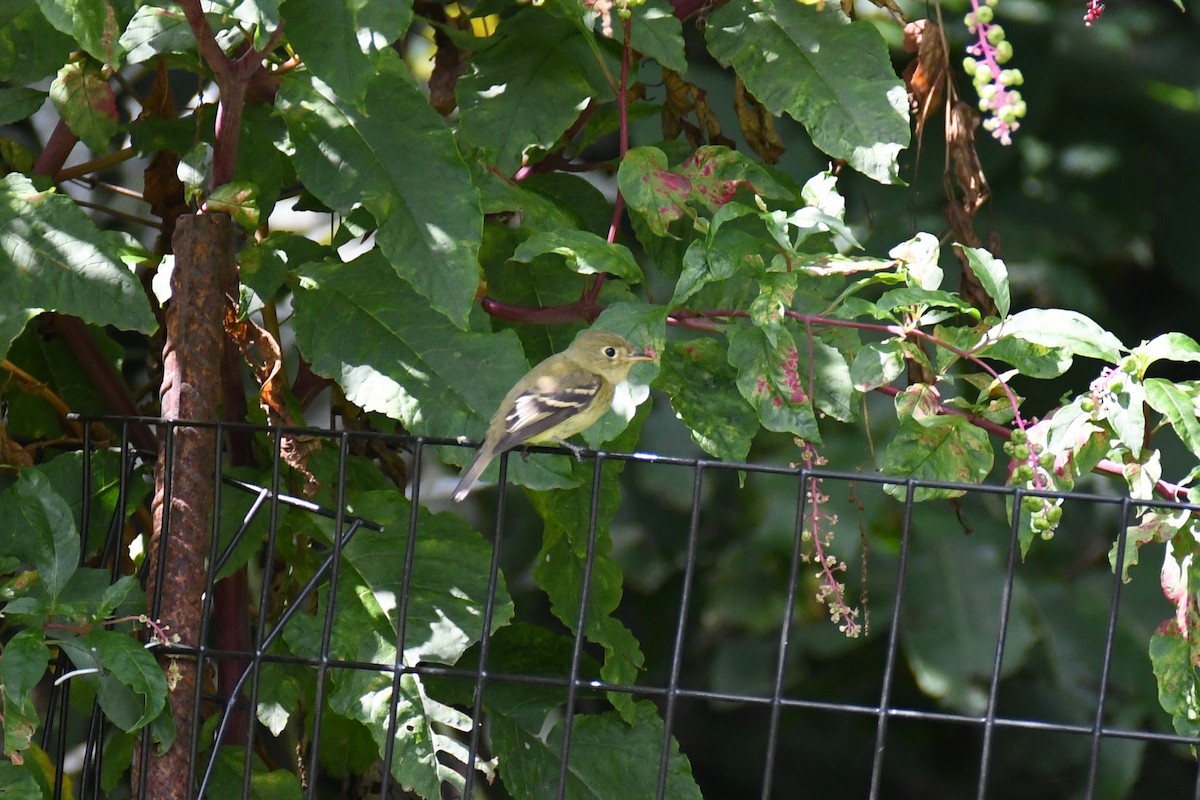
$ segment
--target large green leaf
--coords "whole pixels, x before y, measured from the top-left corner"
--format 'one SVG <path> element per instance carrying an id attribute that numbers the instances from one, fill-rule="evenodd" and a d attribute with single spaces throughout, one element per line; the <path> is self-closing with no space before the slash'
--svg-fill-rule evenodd
<path id="1" fill-rule="evenodd" d="M 801 371 L 801 356 L 789 330 L 784 327 L 772 332 L 771 337 L 760 328 L 744 325 L 732 328 L 729 338 L 728 361 L 738 370 L 737 387 L 742 396 L 756 409 L 763 427 L 769 430 L 792 433 L 809 442 L 820 443 L 821 439 L 810 396 L 807 369 Z"/>
<path id="2" fill-rule="evenodd" d="M 161 54 L 171 53 L 178 54 L 196 50 L 196 41 L 181 7 L 177 3 L 163 2 L 159 4 L 147 4 L 139 7 L 120 38 L 120 43 L 127 51 L 127 60 L 131 63 L 141 63 Z"/>
<path id="3" fill-rule="evenodd" d="M 343 550 L 337 598 L 338 622 L 329 641 L 329 653 L 335 658 L 382 665 L 432 663 L 455 664 L 466 649 L 483 637 L 484 608 L 488 599 L 491 547 L 458 516 L 420 511 L 413 547 L 411 583 L 404 584 L 411 506 L 396 490 L 365 492 L 353 501 L 352 511 L 385 526 L 383 531 L 359 530 Z M 471 717 L 428 696 L 422 677 L 409 673 L 401 679 L 398 695 L 393 695 L 393 674 L 388 670 L 354 670 L 334 670 L 330 707 L 338 713 L 365 724 L 382 755 L 387 745 L 392 704 L 396 706 L 394 777 L 406 787 L 414 787 L 422 797 L 438 798 L 438 787 L 445 781 L 462 788 L 462 775 L 439 762 L 440 752 L 465 761 L 466 749 L 441 726 L 469 732 Z M 329 599 L 323 594 L 316 615 L 296 617 L 284 634 L 294 652 L 314 658 L 321 651 L 324 605 Z M 508 622 L 514 611 L 502 581 L 495 588 L 491 633 Z M 396 635 L 400 597 L 407 598 L 403 655 L 397 659 Z"/>
<path id="4" fill-rule="evenodd" d="M 102 63 L 115 68 L 120 66 L 122 54 L 118 41 L 121 32 L 133 12 L 132 4 L 110 0 L 37 0 L 37 4 L 48 21 L 60 31 L 74 38 L 85 51 Z"/>
<path id="5" fill-rule="evenodd" d="M 819 12 L 813 5 L 785 0 L 734 0 L 715 11 L 708 19 L 707 38 L 710 51 L 722 64 L 731 64 L 757 100 L 773 113 L 785 112 L 805 125 L 815 145 L 829 155 L 847 160 L 855 169 L 882 183 L 898 182 L 897 155 L 910 141 L 906 91 L 891 65 L 887 48 L 877 29 L 867 21 L 850 23 L 832 3 Z"/>
<path id="6" fill-rule="evenodd" d="M 1165 626 L 1151 637 L 1149 654 L 1158 687 L 1159 702 L 1164 710 L 1171 714 L 1175 731 L 1183 736 L 1193 737 L 1200 734 L 1200 714 L 1196 713 L 1200 705 L 1200 676 L 1194 666 L 1192 647 L 1189 647 L 1189 637 L 1180 632 L 1177 625 Z"/>
<path id="7" fill-rule="evenodd" d="M 1007 268 L 1004 262 L 983 249 L 961 246 L 962 252 L 967 256 L 967 265 L 996 305 L 998 314 L 1001 319 L 1007 317 L 1010 309 L 1010 292 Z"/>
<path id="8" fill-rule="evenodd" d="M 613 559 L 610 526 L 620 505 L 619 477 L 627 461 L 606 461 L 602 463 L 598 497 L 593 496 L 595 462 L 575 463 L 574 470 L 580 486 L 572 489 L 530 493 L 533 503 L 544 523 L 542 547 L 535 563 L 534 576 L 549 598 L 554 615 L 572 631 L 577 627 L 589 553 L 589 531 L 595 527 L 594 545 L 591 549 L 591 579 L 588 587 L 584 634 L 588 640 L 601 645 L 606 653 L 600 676 L 613 684 L 633 684 L 643 666 L 644 658 L 640 644 L 629 629 L 613 615 L 619 604 L 624 590 L 621 566 Z M 614 443 L 615 450 L 631 450 L 635 444 L 646 415 L 642 414 Z M 628 694 L 612 692 L 609 699 L 629 722 L 634 704 Z"/>
<path id="9" fill-rule="evenodd" d="M 16 633 L 5 645 L 0 655 L 0 696 L 3 700 L 4 726 L 4 752 L 8 755 L 16 755 L 28 748 L 39 725 L 39 719 L 33 693 L 46 671 L 50 654 L 40 630 L 25 629 Z"/>
<path id="10" fill-rule="evenodd" d="M 736 390 L 736 371 L 728 362 L 724 346 L 713 338 L 696 338 L 683 343 L 673 343 L 669 346 L 657 384 L 668 395 L 673 410 L 688 428 L 693 439 L 707 452 L 720 459 L 740 461 L 745 459 L 758 426 L 757 415 Z"/>
<path id="11" fill-rule="evenodd" d="M 0 125 L 8 125 L 24 119 L 42 107 L 47 96 L 45 92 L 22 87 L 0 89 Z"/>
<path id="12" fill-rule="evenodd" d="M 16 482 L 0 494 L 0 518 L 6 521 L 0 528 L 0 553 L 16 556 L 37 571 L 39 582 L 52 606 L 79 565 L 80 546 L 78 533 L 73 522 L 70 507 L 53 489 L 48 478 L 36 469 L 21 470 Z"/>
<path id="13" fill-rule="evenodd" d="M 460 331 L 401 280 L 376 250 L 348 264 L 325 263 L 306 266 L 301 286 L 296 290 L 294 323 L 299 346 L 315 372 L 338 382 L 348 399 L 368 411 L 378 411 L 401 421 L 411 433 L 481 439 L 491 416 L 510 387 L 529 369 L 515 336 L 510 332 L 497 335 Z M 539 489 L 571 485 L 563 457 L 537 457 L 510 461 L 510 479 Z M 448 454 L 454 461 L 468 458 L 470 451 L 457 449 Z M 494 464 L 485 475 L 496 475 Z"/>
<path id="14" fill-rule="evenodd" d="M 53 191 L 38 192 L 28 178 L 14 172 L 0 179 L 0 357 L 4 354 L 28 321 L 43 311 L 52 310 L 77 316 L 88 322 L 150 333 L 157 325 L 141 286 L 121 260 L 115 239 L 97 229 L 90 219 L 68 198 Z"/>
<path id="15" fill-rule="evenodd" d="M 585 38 L 592 34 L 542 8 L 525 8 L 503 22 L 495 36 L 473 55 L 468 72 L 459 80 L 455 91 L 459 102 L 463 135 L 467 141 L 495 154 L 495 166 L 504 174 L 514 174 L 530 147 L 550 148 L 577 118 L 586 101 L 603 102 L 611 99 L 612 93 L 599 69 L 595 53 Z"/>
<path id="16" fill-rule="evenodd" d="M 685 53 L 682 24 L 674 14 L 672 6 L 665 0 L 647 0 L 631 7 L 631 45 L 633 49 L 647 57 L 655 60 L 665 67 L 681 74 L 686 72 L 688 66 Z"/>
<path id="17" fill-rule="evenodd" d="M 902 422 L 899 430 L 885 452 L 882 467 L 885 474 L 922 480 L 967 483 L 979 483 L 990 471 L 994 457 L 987 434 L 963 417 L 951 415 L 939 415 L 920 419 L 909 417 Z M 919 488 L 914 495 L 917 501 L 962 496 L 962 490 Z M 902 485 L 889 485 L 886 490 L 895 496 L 903 498 L 907 488 Z"/>
<path id="18" fill-rule="evenodd" d="M 395 58 L 380 58 L 380 69 L 368 85 L 362 110 L 308 73 L 293 74 L 282 82 L 277 100 L 296 148 L 295 166 L 308 188 L 330 207 L 345 211 L 360 203 L 376 218 L 378 243 L 396 271 L 446 317 L 464 330 L 478 284 L 477 254 L 483 225 L 479 198 L 449 130 Z"/>
<path id="19" fill-rule="evenodd" d="M 1150 378 L 1145 381 L 1144 387 L 1145 401 L 1155 410 L 1162 414 L 1171 425 L 1182 442 L 1194 455 L 1200 456 L 1200 422 L 1197 418 L 1194 394 L 1186 391 L 1177 384 L 1162 378 Z"/>
<path id="20" fill-rule="evenodd" d="M 35 3 L 29 3 L 21 12 L 10 19 L 6 18 L 0 29 L 0 79 L 14 83 L 33 83 L 55 72 L 78 46 L 73 39 L 55 29 L 46 18 Z"/>
<path id="21" fill-rule="evenodd" d="M 666 800 L 699 800 L 702 796 L 692 774 L 690 763 L 680 751 L 673 736 L 670 742 L 666 790 L 664 795 L 656 795 L 660 754 L 663 742 L 663 725 L 653 704 L 643 701 L 634 704 L 635 716 L 627 723 L 613 713 L 577 715 L 572 720 L 569 766 L 566 772 L 565 797 L 601 800 L 621 800 L 632 797 L 662 797 Z M 547 733 L 521 726 L 508 716 L 498 716 L 491 721 L 506 789 L 518 800 L 537 800 L 553 795 L 560 771 L 563 731 L 561 722 Z"/>
<path id="22" fill-rule="evenodd" d="M 1013 337 L 1047 347 L 1060 348 L 1071 354 L 1094 358 L 1115 364 L 1124 348 L 1119 339 L 1083 314 L 1067 309 L 1039 309 L 1021 311 L 1004 320 L 985 335 L 984 342 L 992 343 L 1006 337 Z"/>
<path id="23" fill-rule="evenodd" d="M 965 713 L 980 714 L 987 707 L 986 687 L 993 670 L 1002 599 L 1004 594 L 1003 544 L 964 535 L 951 510 L 940 510 L 928 526 L 920 525 L 910 554 L 903 615 L 903 647 L 917 683 L 927 694 Z M 1015 582 L 1005 644 L 1004 673 L 1009 674 L 1021 668 L 1035 640 L 1026 605 L 1029 601 L 1020 579 Z"/>
<path id="24" fill-rule="evenodd" d="M 78 668 L 97 670 L 94 674 L 84 675 L 83 680 L 98 681 L 98 700 L 107 717 L 125 732 L 140 730 L 154 720 L 165 707 L 167 696 L 167 678 L 151 653 L 130 635 L 110 630 L 96 629 L 81 637 L 69 637 L 60 641 L 60 645 Z"/>
<path id="25" fill-rule="evenodd" d="M 287 20 L 286 34 L 289 42 L 312 72 L 334 90 L 338 97 L 346 101 L 355 101 L 362 98 L 374 70 L 371 58 L 364 52 L 359 35 L 363 27 L 359 19 L 359 13 L 365 4 L 351 0 L 286 0 L 282 8 Z M 394 41 L 401 36 L 411 20 L 411 6 L 403 1 L 389 5 L 394 11 L 394 27 L 388 31 L 386 41 Z"/>
<path id="26" fill-rule="evenodd" d="M 483 610 L 488 598 L 491 546 L 459 516 L 450 513 L 432 514 L 420 507 L 414 549 L 411 586 L 403 585 L 411 505 L 396 491 L 375 491 L 362 494 L 353 502 L 354 513 L 384 525 L 384 531 L 360 530 L 344 549 L 342 557 L 376 599 L 407 597 L 407 610 L 404 664 L 430 663 L 455 664 L 466 648 L 483 638 Z M 495 588 L 492 631 L 508 622 L 514 612 L 501 575 Z M 393 618 L 397 610 L 393 606 L 384 609 Z"/>
<path id="27" fill-rule="evenodd" d="M 568 267 L 579 274 L 589 275 L 608 273 L 631 283 L 640 283 L 643 279 L 642 273 L 629 249 L 618 243 L 611 244 L 595 234 L 585 231 L 564 228 L 554 231 L 537 233 L 517 247 L 511 260 L 519 262 L 528 262 L 542 254 L 551 253 L 563 257 Z"/>

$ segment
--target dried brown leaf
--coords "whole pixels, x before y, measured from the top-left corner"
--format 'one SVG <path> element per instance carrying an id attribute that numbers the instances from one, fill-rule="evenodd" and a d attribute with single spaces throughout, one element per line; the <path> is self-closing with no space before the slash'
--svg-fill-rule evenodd
<path id="1" fill-rule="evenodd" d="M 922 138 L 924 127 L 928 119 L 942 108 L 949 71 L 949 60 L 940 28 L 932 20 L 924 19 L 908 23 L 904 29 L 904 50 L 916 53 L 916 57 L 904 70 L 903 77 L 908 88 L 911 112 L 915 120 L 915 130 L 918 141 Z"/>
<path id="2" fill-rule="evenodd" d="M 249 318 L 239 318 L 235 304 L 230 298 L 226 306 L 224 325 L 226 334 L 238 348 L 260 387 L 259 395 L 260 405 L 266 412 L 272 425 L 295 426 L 302 424 L 302 420 L 297 420 L 291 410 L 288 397 L 288 386 L 282 370 L 283 362 L 280 346 L 272 334 Z M 306 494 L 313 495 L 318 487 L 315 476 L 307 469 L 307 457 L 321 448 L 319 440 L 309 437 L 285 434 L 280 444 L 282 460 L 304 477 Z"/>
<path id="3" fill-rule="evenodd" d="M 735 82 L 734 104 L 740 127 L 747 143 L 755 153 L 767 163 L 775 165 L 786 149 L 775 128 L 773 115 L 748 92 L 740 76 Z"/>

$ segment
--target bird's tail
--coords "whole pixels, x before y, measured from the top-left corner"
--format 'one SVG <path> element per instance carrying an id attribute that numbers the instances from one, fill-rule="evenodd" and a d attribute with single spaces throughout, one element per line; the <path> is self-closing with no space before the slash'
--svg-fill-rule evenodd
<path id="1" fill-rule="evenodd" d="M 487 467 L 492 459 L 493 455 L 489 446 L 485 444 L 477 453 L 472 461 L 464 471 L 453 493 L 454 502 L 460 502 L 465 499 L 474 484 Z"/>

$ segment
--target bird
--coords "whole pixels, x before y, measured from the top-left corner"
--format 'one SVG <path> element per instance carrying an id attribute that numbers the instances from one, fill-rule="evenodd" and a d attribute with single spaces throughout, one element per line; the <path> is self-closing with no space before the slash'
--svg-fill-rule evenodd
<path id="1" fill-rule="evenodd" d="M 457 503 L 463 500 L 479 477 L 496 456 L 520 445 L 552 441 L 562 444 L 579 456 L 579 448 L 567 442 L 567 438 L 588 428 L 601 418 L 611 405 L 616 385 L 624 381 L 635 362 L 658 360 L 652 350 L 638 348 L 621 336 L 609 332 L 589 330 L 579 335 L 566 350 L 550 356 L 535 366 L 519 380 L 503 399 L 491 419 L 481 447 L 462 474 L 452 496 Z"/>

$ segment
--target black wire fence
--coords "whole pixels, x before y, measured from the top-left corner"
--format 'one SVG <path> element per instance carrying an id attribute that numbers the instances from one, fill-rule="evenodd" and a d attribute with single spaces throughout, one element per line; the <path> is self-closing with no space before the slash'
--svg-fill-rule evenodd
<path id="1" fill-rule="evenodd" d="M 1176 735 L 1157 701 L 1146 645 L 1156 626 L 1173 612 L 1157 585 L 1161 550 L 1144 547 L 1132 581 L 1124 584 L 1108 565 L 1112 547 L 1123 564 L 1126 530 L 1146 503 L 1086 492 L 1063 495 L 1064 524 L 1053 541 L 1036 542 L 1024 559 L 1004 509 L 1022 493 L 1005 487 L 934 484 L 837 471 L 605 452 L 584 454 L 586 462 L 623 468 L 621 506 L 605 530 L 598 468 L 579 542 L 579 621 L 565 624 L 535 582 L 542 525 L 521 493 L 488 492 L 464 506 L 477 520 L 483 554 L 434 547 L 456 524 L 421 508 L 445 503 L 452 480 L 433 452 L 462 443 L 418 437 L 220 425 L 219 439 L 234 431 L 255 437 L 265 470 L 222 468 L 214 483 L 216 513 L 204 597 L 205 645 L 156 650 L 200 665 L 189 774 L 179 776 L 195 797 L 418 797 L 425 773 L 441 797 L 603 797 L 656 798 L 1200 797 L 1194 739 Z M 105 428 L 113 438 L 84 453 L 83 558 L 118 578 L 150 563 L 127 552 L 152 488 L 152 458 L 129 446 L 129 425 L 152 424 L 169 440 L 177 426 L 150 420 L 98 418 L 84 422 L 90 442 Z M 152 756 L 150 737 L 121 736 L 101 712 L 94 693 L 69 678 L 53 684 L 41 743 L 55 764 L 57 797 L 144 797 L 131 762 Z M 632 682 L 611 682 L 597 671 L 604 649 L 580 634 L 611 561 L 624 567 L 624 594 L 612 617 L 639 639 L 645 659 Z M 390 538 L 398 550 L 377 562 L 392 593 L 375 591 L 374 601 L 396 647 L 365 658 L 347 602 L 357 570 Z M 249 570 L 251 642 L 243 652 L 214 647 L 213 586 L 239 563 Z M 361 488 L 363 468 L 381 448 L 403 454 L 412 505 L 385 520 Z M 814 519 L 864 633 L 852 641 L 829 621 L 811 548 Z M 288 434 L 323 444 L 321 495 L 302 498 L 280 454 Z M 457 610 L 429 599 L 447 569 L 476 623 L 476 635 L 447 658 L 430 641 L 465 636 Z M 511 746 L 513 720 L 530 707 L 542 710 L 522 741 L 542 758 L 522 762 Z M 633 744 L 592 735 L 628 700 L 623 727 Z M 238 664 L 236 685 L 217 686 L 212 676 L 221 662 Z M 564 458 L 556 448 L 533 448 L 529 458 Z M 111 488 L 106 503 L 92 499 L 101 482 Z M 57 676 L 74 669 L 60 657 Z"/>

